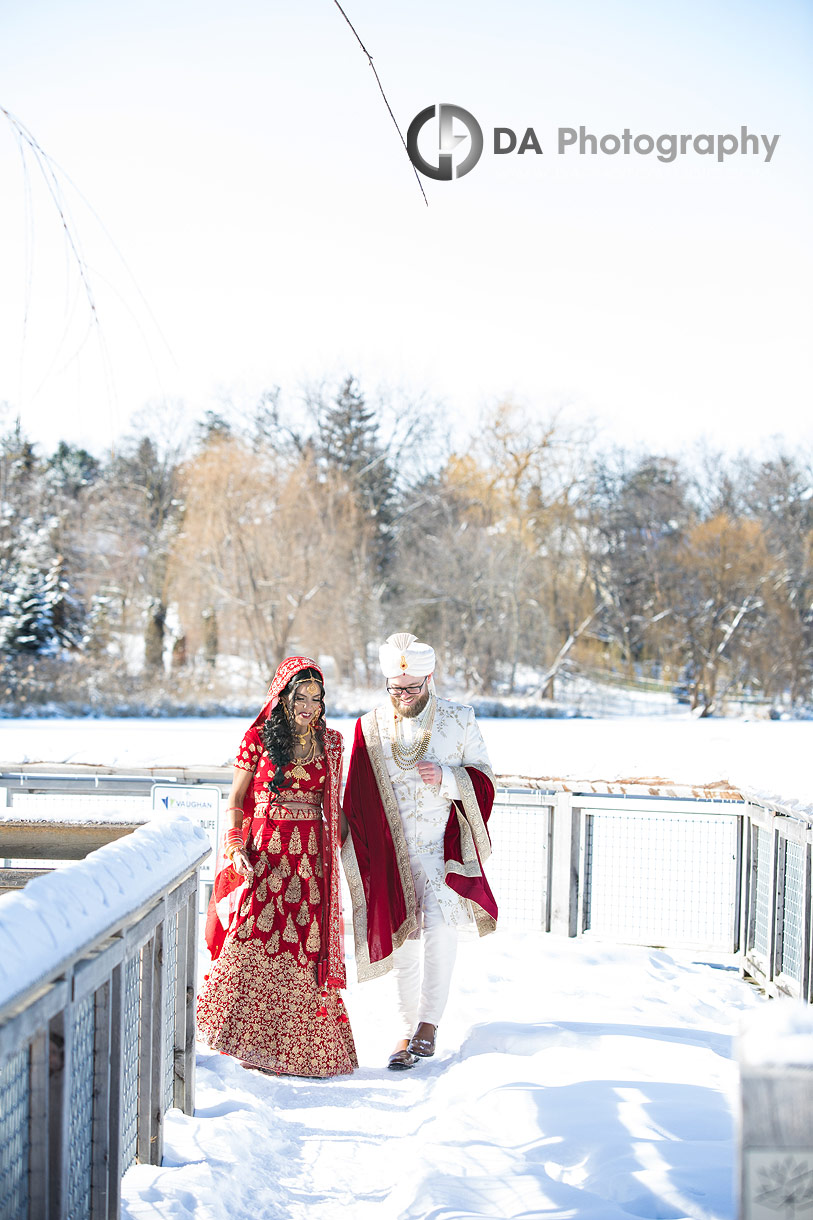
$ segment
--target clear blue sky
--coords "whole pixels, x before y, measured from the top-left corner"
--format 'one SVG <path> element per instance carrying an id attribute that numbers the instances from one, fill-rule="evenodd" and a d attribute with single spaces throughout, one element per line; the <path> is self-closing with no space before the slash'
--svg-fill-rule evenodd
<path id="1" fill-rule="evenodd" d="M 365 60 L 333 2 L 165 1 L 131 6 L 30 1 L 0 15 L 0 103 L 23 120 L 92 206 L 116 245 L 76 195 L 65 195 L 91 272 L 105 348 L 101 350 L 51 202 L 31 161 L 27 184 L 11 131 L 0 125 L 0 397 L 21 413 L 26 429 L 50 445 L 62 435 L 97 449 L 109 446 L 138 406 L 172 397 L 197 416 L 224 394 L 242 402 L 274 383 L 293 393 L 306 380 L 355 371 L 370 388 L 381 383 L 440 398 L 459 421 L 505 396 L 535 411 L 595 416 L 609 435 L 666 449 L 702 435 L 733 448 L 781 431 L 792 441 L 811 440 L 811 243 L 813 4 L 715 0 L 571 0 L 567 3 L 349 0 L 345 6 L 371 52 L 403 130 L 417 111 L 436 101 L 456 102 L 475 114 L 486 132 L 486 152 L 477 168 L 456 183 L 423 182 L 431 205 L 426 208 Z M 606 133 L 780 133 L 770 165 L 760 156 L 685 156 L 665 165 L 648 156 L 558 156 L 556 128 L 583 125 L 600 137 Z M 535 127 L 545 153 L 494 157 L 488 150 L 493 126 Z"/>

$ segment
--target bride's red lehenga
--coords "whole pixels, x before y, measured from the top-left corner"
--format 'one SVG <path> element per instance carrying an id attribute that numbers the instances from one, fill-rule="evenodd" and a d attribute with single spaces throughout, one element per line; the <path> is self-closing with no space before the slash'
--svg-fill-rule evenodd
<path id="1" fill-rule="evenodd" d="M 341 764 L 341 738 L 334 730 L 325 729 L 325 756 L 310 763 L 290 763 L 284 770 L 283 789 L 278 797 L 267 788 L 274 771 L 255 725 L 244 736 L 235 765 L 254 774 L 242 830 L 255 875 L 247 885 L 229 865 L 219 872 L 214 893 L 223 923 L 224 906 L 229 912 L 226 935 L 207 935 L 215 958 L 197 1004 L 198 1032 L 210 1047 L 240 1058 L 244 1063 L 275 1073 L 320 1077 L 348 1074 L 358 1065 L 353 1038 L 339 989 L 344 984 L 336 854 L 338 780 Z M 323 805 L 333 816 L 323 819 Z"/>

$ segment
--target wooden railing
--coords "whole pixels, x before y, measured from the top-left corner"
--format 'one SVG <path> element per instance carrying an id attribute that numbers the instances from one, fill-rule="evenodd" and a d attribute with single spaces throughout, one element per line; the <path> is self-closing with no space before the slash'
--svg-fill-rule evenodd
<path id="1" fill-rule="evenodd" d="M 210 849 L 204 833 L 186 820 L 179 819 L 138 827 L 129 838 L 100 847 L 84 860 L 29 883 L 24 892 L 0 898 L 0 930 L 5 948 L 0 967 L 0 1217 L 18 1220 L 111 1220 L 119 1215 L 121 1174 L 135 1161 L 161 1164 L 164 1112 L 173 1104 L 190 1115 L 194 1108 L 194 1019 L 198 870 Z"/>

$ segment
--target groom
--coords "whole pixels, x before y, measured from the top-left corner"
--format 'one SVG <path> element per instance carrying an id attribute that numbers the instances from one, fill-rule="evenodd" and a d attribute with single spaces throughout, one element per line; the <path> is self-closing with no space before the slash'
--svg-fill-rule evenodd
<path id="1" fill-rule="evenodd" d="M 434 688 L 435 651 L 406 632 L 390 636 L 380 650 L 381 667 L 386 681 L 387 701 L 357 721 L 344 798 L 344 810 L 350 830 L 341 853 L 352 899 L 357 971 L 360 982 L 395 970 L 402 1033 L 387 1066 L 404 1071 L 435 1052 L 435 1035 L 448 998 L 460 927 L 475 926 L 481 936 L 496 929 L 497 907 L 482 868 L 492 849 L 486 827 L 496 788 L 483 739 L 471 707 L 436 698 Z"/>

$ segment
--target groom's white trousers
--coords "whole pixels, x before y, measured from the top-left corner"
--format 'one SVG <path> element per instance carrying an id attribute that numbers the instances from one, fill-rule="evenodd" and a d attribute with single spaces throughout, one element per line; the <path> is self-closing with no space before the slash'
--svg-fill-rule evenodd
<path id="1" fill-rule="evenodd" d="M 410 1038 L 421 1021 L 439 1025 L 447 1002 L 457 949 L 458 930 L 446 923 L 436 897 L 419 860 L 414 859 L 410 861 L 416 894 L 416 914 L 422 933 L 421 939 L 409 939 L 393 954 L 393 965 L 403 1037 Z"/>

